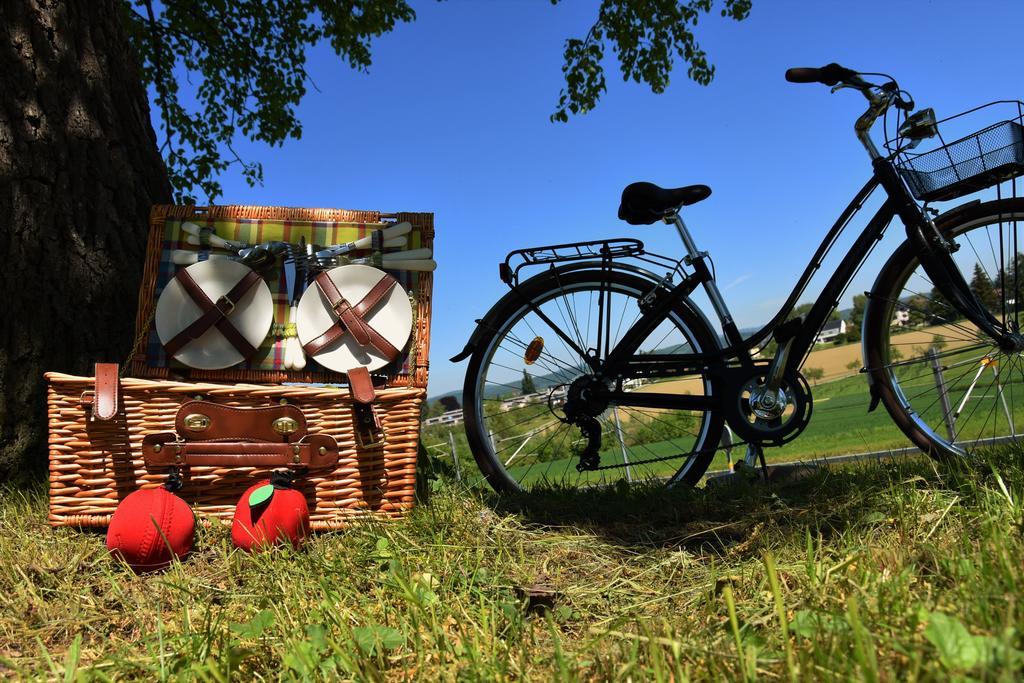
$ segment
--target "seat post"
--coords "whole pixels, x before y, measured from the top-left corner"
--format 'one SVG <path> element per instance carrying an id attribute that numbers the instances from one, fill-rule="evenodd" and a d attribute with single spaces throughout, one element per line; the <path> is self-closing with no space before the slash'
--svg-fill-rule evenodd
<path id="1" fill-rule="evenodd" d="M 688 229 L 679 215 L 678 211 L 675 211 L 665 217 L 666 222 L 670 221 L 674 224 L 691 260 L 696 259 L 704 254 L 699 252 L 693 239 Z"/>
<path id="2" fill-rule="evenodd" d="M 686 249 L 688 255 L 685 262 L 697 270 L 710 301 L 728 335 L 734 324 L 731 314 L 704 260 L 708 256 L 707 252 L 699 251 L 677 209 L 664 217 L 665 222 L 670 222 L 674 224 Z"/>

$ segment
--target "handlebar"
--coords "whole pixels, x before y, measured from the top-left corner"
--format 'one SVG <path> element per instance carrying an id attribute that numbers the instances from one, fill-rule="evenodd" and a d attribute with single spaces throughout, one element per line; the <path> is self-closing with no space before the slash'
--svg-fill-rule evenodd
<path id="1" fill-rule="evenodd" d="M 785 74 L 786 81 L 797 83 L 819 83 L 829 86 L 834 86 L 841 83 L 862 89 L 871 85 L 863 81 L 855 71 L 846 68 L 836 63 L 832 63 L 820 68 L 798 67 L 788 69 Z"/>
<path id="2" fill-rule="evenodd" d="M 893 104 L 902 109 L 908 110 L 914 106 L 912 101 L 903 100 L 900 89 L 893 80 L 881 86 L 870 83 L 862 79 L 858 72 L 845 68 L 835 62 L 820 68 L 800 67 L 788 69 L 785 74 L 786 80 L 795 83 L 820 83 L 834 88 L 849 87 L 859 90 L 869 103 L 867 111 L 859 117 L 855 125 L 855 132 L 873 159 L 881 156 L 869 135 L 869 131 L 877 119 Z"/>

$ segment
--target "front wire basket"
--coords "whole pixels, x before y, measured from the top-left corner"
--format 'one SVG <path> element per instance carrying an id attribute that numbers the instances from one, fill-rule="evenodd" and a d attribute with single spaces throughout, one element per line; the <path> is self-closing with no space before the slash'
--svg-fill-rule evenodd
<path id="1" fill-rule="evenodd" d="M 931 150 L 920 152 L 901 148 L 902 138 L 887 139 L 886 146 L 890 152 L 898 153 L 896 166 L 916 199 L 927 202 L 951 200 L 998 184 L 1024 174 L 1024 103 L 1016 100 L 1003 100 L 990 103 L 938 121 L 936 125 L 939 145 Z M 998 121 L 978 130 L 975 128 L 979 120 L 993 121 Z M 953 142 L 946 143 L 947 137 L 956 137 Z M 972 129 L 976 131 L 965 135 L 963 131 Z"/>

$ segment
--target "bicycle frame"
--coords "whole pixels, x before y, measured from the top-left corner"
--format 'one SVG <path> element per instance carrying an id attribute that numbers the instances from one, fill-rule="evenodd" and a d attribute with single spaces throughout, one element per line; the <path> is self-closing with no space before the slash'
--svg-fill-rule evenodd
<path id="1" fill-rule="evenodd" d="M 618 380 L 615 388 L 605 393 L 603 397 L 616 404 L 652 408 L 706 410 L 715 408 L 720 399 L 713 396 L 696 397 L 687 395 L 621 391 L 621 380 L 639 377 L 675 377 L 685 374 L 698 374 L 712 368 L 740 367 L 753 373 L 755 363 L 750 351 L 774 334 L 785 356 L 772 360 L 780 364 L 779 376 L 797 372 L 813 347 L 816 338 L 851 281 L 895 217 L 900 217 L 916 246 L 923 265 L 937 287 L 961 308 L 969 319 L 1004 344 L 1010 337 L 986 309 L 978 304 L 953 262 L 943 240 L 928 237 L 935 228 L 914 201 L 889 160 L 877 157 L 873 164 L 875 172 L 842 213 L 824 238 L 787 299 L 775 316 L 751 337 L 743 338 L 729 312 L 707 263 L 707 253 L 699 251 L 677 212 L 664 218 L 675 225 L 687 250 L 685 261 L 694 270 L 673 288 L 658 295 L 653 304 L 627 331 L 601 364 L 604 377 Z M 676 306 L 699 286 L 704 288 L 721 323 L 727 344 L 725 348 L 711 354 L 691 354 L 637 355 L 639 346 Z M 880 185 L 889 196 L 866 225 L 826 283 L 820 295 L 804 318 L 785 322 L 809 283 L 840 235 Z M 547 321 L 557 332 L 557 325 Z"/>

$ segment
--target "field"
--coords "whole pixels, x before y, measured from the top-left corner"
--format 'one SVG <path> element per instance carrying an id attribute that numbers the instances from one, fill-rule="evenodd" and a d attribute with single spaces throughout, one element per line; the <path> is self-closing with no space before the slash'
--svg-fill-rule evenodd
<path id="1" fill-rule="evenodd" d="M 443 478 L 430 481 L 419 507 L 406 519 L 317 536 L 301 552 L 281 551 L 255 556 L 232 551 L 225 527 L 202 529 L 195 556 L 161 574 L 138 577 L 106 556 L 102 535 L 45 526 L 45 488 L 0 489 L 0 677 L 54 680 L 655 680 L 1019 680 L 1024 664 L 1024 553 L 1024 479 L 1019 453 L 1001 452 L 971 471 L 937 470 L 921 459 L 812 472 L 765 488 L 742 480 L 706 489 L 667 492 L 637 486 L 579 493 L 548 491 L 531 500 L 498 499 Z"/>
<path id="2" fill-rule="evenodd" d="M 820 347 L 812 352 L 804 367 L 823 368 L 825 378 L 813 386 L 814 410 L 810 425 L 796 440 L 782 447 L 768 449 L 765 456 L 771 461 L 816 460 L 827 456 L 900 449 L 911 444 L 892 422 L 884 407 L 868 412 L 870 401 L 866 377 L 859 372 L 861 349 L 859 343 L 840 346 Z M 941 335 L 950 393 L 955 406 L 964 395 L 975 373 L 977 351 L 955 352 L 968 342 L 955 338 L 948 327 L 936 326 L 902 333 L 893 337 L 893 345 L 905 354 L 917 356 Z M 567 438 L 556 451 L 532 459 L 520 456 L 508 468 L 512 476 L 527 484 L 539 481 L 574 477 L 577 460 Z M 996 425 L 986 410 L 994 405 L 985 391 L 991 376 L 986 374 L 983 381 L 972 395 L 958 424 L 964 434 L 983 431 L 987 437 L 1010 433 L 1008 424 Z M 655 437 L 646 439 L 629 457 L 655 458 L 681 453 L 678 441 Z M 899 369 L 906 390 L 934 392 L 934 378 L 929 368 L 918 366 Z M 463 474 L 473 482 L 479 479 L 461 428 L 455 428 L 456 449 L 461 454 Z M 642 386 L 639 391 L 693 393 L 694 380 L 668 380 Z M 681 458 L 637 468 L 633 476 L 670 476 L 682 465 Z M 614 434 L 606 432 L 602 439 L 601 464 L 623 462 Z M 436 447 L 435 453 L 451 453 L 446 441 L 449 427 L 424 431 L 425 443 Z M 921 403 L 915 403 L 932 425 L 943 425 L 939 405 L 926 396 Z M 512 433 L 525 433 L 551 417 L 546 409 L 539 405 L 534 408 L 535 417 L 522 422 Z M 729 456 L 734 460 L 744 456 L 742 445 L 731 452 L 720 451 L 710 466 L 711 470 L 727 468 Z M 634 423 L 636 412 L 620 411 L 623 429 L 628 435 L 640 427 Z M 1012 381 L 1002 380 L 1008 393 L 1024 391 L 1019 373 L 1011 373 L 1016 379 Z M 1023 404 L 1014 406 L 1014 422 L 1024 424 Z M 646 417 L 666 414 L 648 411 Z M 963 330 L 951 330 L 957 335 L 964 336 Z M 514 451 L 514 445 L 505 451 L 506 456 Z M 973 413 L 976 406 L 987 409 Z"/>

